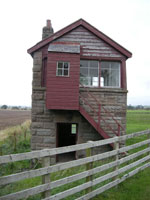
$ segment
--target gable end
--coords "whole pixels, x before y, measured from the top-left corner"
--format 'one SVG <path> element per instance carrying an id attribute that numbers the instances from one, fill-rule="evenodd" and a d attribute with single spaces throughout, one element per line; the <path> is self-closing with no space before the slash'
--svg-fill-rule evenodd
<path id="1" fill-rule="evenodd" d="M 84 20 L 83 19 L 79 19 L 79 20 L 66 27 L 55 33 L 46 39 L 41 41 L 34 46 L 27 50 L 29 51 L 26 51 L 30 54 L 32 54 L 39 49 L 51 42 L 61 37 L 65 34 L 71 31 L 81 25 L 91 32 L 104 41 L 117 50 L 122 54 L 128 58 L 130 58 L 132 55 L 133 54 L 126 49 L 117 43 L 113 40 L 97 29 L 88 23 Z"/>

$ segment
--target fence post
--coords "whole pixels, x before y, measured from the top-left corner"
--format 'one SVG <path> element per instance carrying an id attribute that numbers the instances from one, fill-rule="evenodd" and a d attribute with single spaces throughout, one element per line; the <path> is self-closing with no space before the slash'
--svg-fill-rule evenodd
<path id="1" fill-rule="evenodd" d="M 46 167 L 50 166 L 50 157 L 47 156 L 47 157 L 42 158 L 42 167 Z M 50 183 L 50 174 L 45 174 L 47 175 L 43 175 L 42 178 L 42 184 Z M 50 196 L 50 190 L 48 190 L 42 193 L 42 197 L 45 198 Z"/>
<path id="2" fill-rule="evenodd" d="M 115 161 L 118 161 L 119 159 L 119 150 L 118 152 L 119 148 L 119 140 L 116 140 L 114 143 L 114 150 L 117 150 L 117 153 L 115 157 Z M 119 165 L 117 164 L 114 169 L 114 171 L 118 171 L 119 167 Z M 118 175 L 114 177 L 114 179 L 115 181 L 118 177 Z M 114 137 L 117 138 L 119 137 Z"/>
<path id="3" fill-rule="evenodd" d="M 86 150 L 86 157 L 89 157 L 93 155 L 93 148 L 92 147 L 87 149 Z M 89 170 L 93 168 L 93 162 L 89 162 L 91 163 L 87 163 L 86 166 L 86 170 Z M 93 175 L 89 175 L 91 176 L 86 177 L 86 182 L 92 181 L 93 179 Z M 85 190 L 85 192 L 86 194 L 92 191 L 92 186 L 88 188 Z M 88 143 L 92 143 L 92 141 L 88 141 Z"/>

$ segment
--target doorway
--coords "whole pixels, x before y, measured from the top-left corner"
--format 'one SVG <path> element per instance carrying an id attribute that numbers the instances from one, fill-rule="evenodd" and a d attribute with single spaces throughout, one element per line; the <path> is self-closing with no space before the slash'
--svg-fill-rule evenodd
<path id="1" fill-rule="evenodd" d="M 66 146 L 75 145 L 77 140 L 77 124 L 75 123 L 57 123 L 57 147 L 61 147 Z M 61 162 L 62 160 L 62 162 L 71 160 L 75 159 L 75 152 L 72 152 L 68 153 L 61 154 L 57 157 L 57 161 Z"/>

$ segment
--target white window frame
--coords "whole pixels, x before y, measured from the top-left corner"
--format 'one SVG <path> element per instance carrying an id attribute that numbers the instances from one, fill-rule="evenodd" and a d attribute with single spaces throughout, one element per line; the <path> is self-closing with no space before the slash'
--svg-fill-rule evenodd
<path id="1" fill-rule="evenodd" d="M 70 73 L 70 62 L 66 61 L 57 61 L 56 75 L 56 76 L 61 77 L 69 77 Z M 63 63 L 62 74 L 63 75 L 58 74 L 58 69 L 59 71 L 58 65 L 59 63 Z M 68 63 L 68 75 L 64 75 L 64 70 L 65 72 L 64 64 L 67 63 Z"/>
<path id="2" fill-rule="evenodd" d="M 97 86 L 91 85 L 90 84 L 84 85 L 84 83 L 81 83 L 86 87 L 95 88 L 93 87 L 100 88 L 121 88 L 121 62 L 118 60 L 98 60 L 100 61 L 96 60 L 94 60 L 90 59 L 92 60 L 87 60 L 85 59 L 85 61 L 98 61 L 98 84 Z M 118 62 L 119 64 L 119 72 L 118 70 L 119 76 L 118 78 L 119 84 L 118 86 L 102 86 L 101 81 L 102 78 L 101 73 L 102 72 L 101 65 L 102 62 L 110 62 L 110 63 L 114 62 Z M 87 67 L 89 71 L 89 64 L 88 62 L 88 67 Z M 83 60 L 84 60 L 84 59 L 80 59 Z M 82 78 L 81 76 L 80 78 Z M 111 71 L 111 68 L 110 69 Z"/>

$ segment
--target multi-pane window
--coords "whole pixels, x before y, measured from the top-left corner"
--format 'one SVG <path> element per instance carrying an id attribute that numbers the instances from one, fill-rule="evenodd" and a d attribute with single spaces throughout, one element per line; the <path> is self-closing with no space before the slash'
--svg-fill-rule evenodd
<path id="1" fill-rule="evenodd" d="M 81 60 L 80 63 L 80 81 L 84 86 L 95 87 L 99 87 L 97 86 L 104 87 L 120 87 L 120 62 L 115 61 L 103 61 L 85 60 Z"/>
<path id="2" fill-rule="evenodd" d="M 120 63 L 118 62 L 102 61 L 101 64 L 101 87 L 120 87 Z"/>
<path id="3" fill-rule="evenodd" d="M 69 76 L 69 62 L 63 62 L 59 61 L 58 63 L 57 61 L 57 66 L 56 75 L 59 76 Z"/>
<path id="4" fill-rule="evenodd" d="M 98 61 L 85 60 L 81 60 L 80 63 L 80 81 L 83 85 L 88 86 L 98 86 L 99 84 L 99 65 Z"/>

